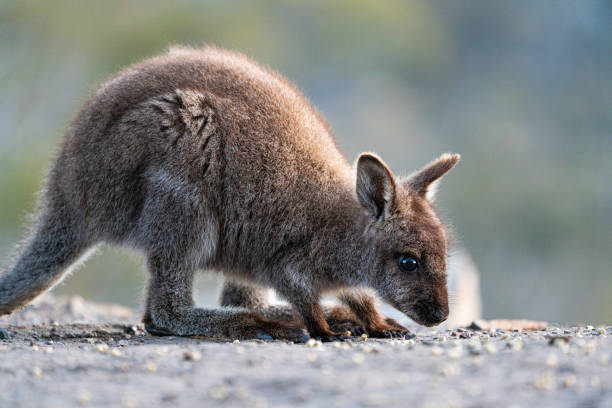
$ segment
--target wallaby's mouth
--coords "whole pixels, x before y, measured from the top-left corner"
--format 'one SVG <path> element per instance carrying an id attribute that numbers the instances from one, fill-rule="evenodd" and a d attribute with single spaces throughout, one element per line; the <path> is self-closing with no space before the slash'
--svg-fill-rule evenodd
<path id="1" fill-rule="evenodd" d="M 410 309 L 401 311 L 417 323 L 424 326 L 429 327 L 435 326 L 440 324 L 444 322 L 448 317 L 448 312 L 444 312 L 441 308 L 421 307 L 413 305 Z"/>

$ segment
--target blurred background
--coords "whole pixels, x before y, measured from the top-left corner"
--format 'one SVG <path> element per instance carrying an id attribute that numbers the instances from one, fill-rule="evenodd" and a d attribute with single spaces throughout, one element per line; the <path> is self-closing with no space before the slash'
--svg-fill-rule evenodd
<path id="1" fill-rule="evenodd" d="M 25 223 L 66 125 L 95 86 L 124 66 L 160 52 L 175 43 L 198 46 L 207 43 L 238 50 L 274 68 L 296 83 L 331 123 L 341 148 L 352 162 L 360 151 L 375 151 L 388 162 L 396 174 L 407 174 L 446 150 L 463 154 L 463 161 L 442 183 L 437 203 L 445 219 L 454 225 L 456 239 L 469 251 L 480 272 L 484 318 L 542 318 L 554 322 L 612 322 L 612 3 L 605 1 L 417 1 L 236 1 L 208 0 L 75 2 L 71 1 L 4 1 L 0 2 L 0 257 L 5 261 L 26 229 Z M 131 307 L 141 306 L 145 275 L 138 254 L 112 248 L 105 248 L 58 288 L 55 293 L 77 293 L 94 300 L 118 302 Z M 220 278 L 207 274 L 199 278 L 199 303 L 215 305 Z"/>

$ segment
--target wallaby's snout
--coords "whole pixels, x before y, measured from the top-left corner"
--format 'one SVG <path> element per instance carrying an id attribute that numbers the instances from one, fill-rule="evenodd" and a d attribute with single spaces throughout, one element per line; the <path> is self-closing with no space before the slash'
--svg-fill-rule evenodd
<path id="1" fill-rule="evenodd" d="M 429 327 L 441 324 L 448 318 L 449 312 L 448 299 L 446 291 L 446 287 L 444 287 L 443 294 L 440 299 L 432 300 L 419 301 L 412 309 L 411 317 L 418 323 Z"/>

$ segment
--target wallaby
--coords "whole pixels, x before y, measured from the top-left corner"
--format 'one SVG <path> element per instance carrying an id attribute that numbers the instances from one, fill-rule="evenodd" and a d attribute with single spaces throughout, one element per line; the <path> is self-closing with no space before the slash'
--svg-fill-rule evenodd
<path id="1" fill-rule="evenodd" d="M 145 328 L 153 334 L 223 338 L 254 338 L 305 341 L 308 335 L 330 341 L 342 335 L 330 329 L 319 299 L 323 293 L 337 291 L 344 306 L 332 309 L 336 316 L 353 316 L 372 337 L 407 331 L 400 324 L 379 314 L 373 292 L 420 324 L 430 326 L 443 322 L 448 314 L 446 271 L 448 235 L 428 198 L 435 183 L 458 162 L 460 156 L 445 154 L 408 178 L 397 178 L 376 154 L 362 153 L 353 168 L 341 154 L 327 124 L 301 93 L 282 76 L 253 62 L 242 55 L 210 47 L 199 49 L 177 47 L 162 55 L 131 66 L 105 83 L 90 97 L 69 127 L 48 177 L 35 224 L 10 267 L 0 276 L 0 314 L 8 314 L 56 284 L 88 249 L 102 242 L 128 246 L 143 251 L 150 274 L 144 318 Z M 230 279 L 223 290 L 222 305 L 239 307 L 208 310 L 195 307 L 191 296 L 194 273 L 201 268 L 219 271 Z M 272 288 L 289 303 L 300 321 L 294 323 L 266 318 L 263 288 Z"/>

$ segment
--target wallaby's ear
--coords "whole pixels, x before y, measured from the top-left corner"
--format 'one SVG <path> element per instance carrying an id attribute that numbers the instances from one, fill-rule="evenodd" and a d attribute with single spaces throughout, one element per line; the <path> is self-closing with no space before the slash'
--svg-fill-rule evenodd
<path id="1" fill-rule="evenodd" d="M 414 173 L 402 182 L 405 187 L 418 194 L 432 200 L 436 190 L 437 184 L 441 177 L 455 166 L 460 159 L 460 155 L 445 153 L 437 159 L 431 162 L 420 170 Z"/>
<path id="2" fill-rule="evenodd" d="M 394 178 L 391 172 L 384 162 L 374 154 L 368 153 L 364 153 L 359 156 L 356 166 L 356 186 L 357 196 L 360 202 L 372 216 L 378 219 L 384 217 L 389 214 L 394 204 L 396 192 L 396 186 Z"/>

